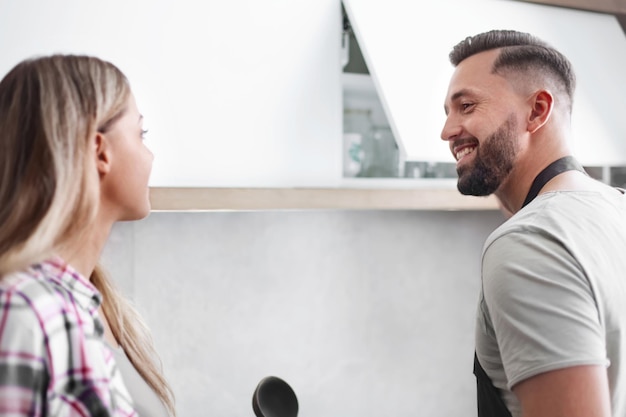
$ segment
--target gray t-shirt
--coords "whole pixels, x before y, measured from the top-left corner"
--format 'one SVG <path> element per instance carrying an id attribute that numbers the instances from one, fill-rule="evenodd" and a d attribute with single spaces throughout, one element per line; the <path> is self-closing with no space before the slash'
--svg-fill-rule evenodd
<path id="1" fill-rule="evenodd" d="M 124 382 L 133 402 L 133 406 L 139 417 L 171 417 L 164 405 L 156 394 L 140 375 L 130 361 L 121 347 L 115 348 L 108 346 L 114 353 L 115 360 L 123 378 Z"/>
<path id="2" fill-rule="evenodd" d="M 476 350 L 480 363 L 501 393 L 514 417 L 521 416 L 520 404 L 510 389 L 518 382 L 543 372 L 578 365 L 600 365 L 607 366 L 613 413 L 615 417 L 626 417 L 626 197 L 607 188 L 607 192 L 556 191 L 542 194 L 492 233 L 484 245 L 482 268 L 482 290 L 477 312 L 476 335 Z"/>

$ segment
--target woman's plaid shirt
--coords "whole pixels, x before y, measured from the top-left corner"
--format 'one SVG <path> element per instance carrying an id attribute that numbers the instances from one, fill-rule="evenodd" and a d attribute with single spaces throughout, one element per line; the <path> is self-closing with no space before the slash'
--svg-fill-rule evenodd
<path id="1" fill-rule="evenodd" d="M 120 417 L 137 416 L 132 408 L 131 401 L 111 351 L 106 347 L 103 337 L 103 327 L 97 312 L 101 302 L 101 295 L 91 283 L 59 258 L 56 258 L 33 266 L 27 271 L 11 274 L 0 279 L 0 416 L 31 416 L 35 417 L 54 416 L 113 416 Z"/>

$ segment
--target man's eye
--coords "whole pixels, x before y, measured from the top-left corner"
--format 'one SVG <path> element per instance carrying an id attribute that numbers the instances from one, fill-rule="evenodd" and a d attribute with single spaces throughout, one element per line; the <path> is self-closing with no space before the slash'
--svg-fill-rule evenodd
<path id="1" fill-rule="evenodd" d="M 472 108 L 474 104 L 472 103 L 462 103 L 461 105 L 461 109 L 465 112 L 466 112 Z"/>

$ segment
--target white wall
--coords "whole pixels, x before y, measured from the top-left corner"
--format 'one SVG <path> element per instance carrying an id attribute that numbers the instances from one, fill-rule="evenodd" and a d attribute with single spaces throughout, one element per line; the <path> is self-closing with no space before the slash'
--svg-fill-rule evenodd
<path id="1" fill-rule="evenodd" d="M 180 417 L 231 416 L 254 416 L 250 402 L 254 388 L 261 378 L 275 374 L 291 384 L 299 398 L 301 417 L 460 416 L 475 414 L 475 385 L 472 373 L 473 343 L 473 316 L 479 285 L 479 256 L 484 238 L 502 221 L 500 212 L 281 211 L 265 212 L 155 213 L 143 221 L 116 225 L 104 255 L 105 264 L 128 294 L 132 296 L 151 327 L 168 376 L 176 392 Z"/>

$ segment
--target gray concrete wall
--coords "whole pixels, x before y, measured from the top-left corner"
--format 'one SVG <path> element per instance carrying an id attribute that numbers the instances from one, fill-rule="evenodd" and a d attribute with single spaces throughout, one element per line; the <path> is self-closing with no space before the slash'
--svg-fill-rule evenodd
<path id="1" fill-rule="evenodd" d="M 103 257 L 105 265 L 125 292 L 132 298 L 151 328 L 168 377 L 176 393 L 180 417 L 252 417 L 251 396 L 259 380 L 268 375 L 280 376 L 293 386 L 300 402 L 300 417 L 462 416 L 475 415 L 475 387 L 472 373 L 474 312 L 479 286 L 479 257 L 484 239 L 503 219 L 498 212 L 336 211 L 277 211 L 265 212 L 156 213 L 139 222 L 118 224 L 114 229 Z"/>

